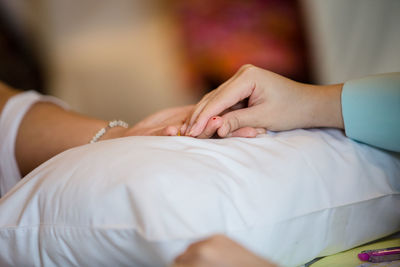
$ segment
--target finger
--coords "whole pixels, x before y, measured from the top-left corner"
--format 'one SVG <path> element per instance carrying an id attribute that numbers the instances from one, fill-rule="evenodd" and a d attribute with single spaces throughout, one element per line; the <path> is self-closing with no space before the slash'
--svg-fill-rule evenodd
<path id="1" fill-rule="evenodd" d="M 216 92 L 216 90 L 214 90 L 204 96 L 194 108 L 191 113 L 186 120 L 181 130 L 184 130 L 183 133 L 184 134 L 188 136 L 192 127 L 193 127 L 194 121 L 197 117 L 198 115 L 203 109 L 207 104 L 210 98 L 211 99 L 213 97 Z"/>
<path id="2" fill-rule="evenodd" d="M 196 118 L 192 127 L 188 134 L 191 136 L 196 136 L 200 134 L 204 128 L 208 120 L 213 116 L 218 115 L 224 111 L 239 103 L 243 100 L 251 95 L 255 87 L 246 79 L 241 80 L 239 76 L 238 80 L 235 80 L 225 88 L 221 89 L 219 93 L 214 96 L 213 98 L 208 101 L 200 113 L 198 113 L 198 117 Z"/>
<path id="3" fill-rule="evenodd" d="M 178 127 L 174 126 L 166 126 L 168 127 L 164 127 L 161 131 L 160 135 L 163 136 L 177 136 L 178 134 Z"/>
<path id="4" fill-rule="evenodd" d="M 222 84 L 216 89 L 207 94 L 199 103 L 195 108 L 189 119 L 184 124 L 181 130 L 184 130 L 184 134 L 191 135 L 190 132 L 196 122 L 199 115 L 204 109 L 208 102 L 216 96 L 220 91 L 227 90 L 224 88 L 228 87 L 243 74 L 244 71 L 252 66 L 248 64 L 242 66 L 234 75 Z M 199 125 L 196 125 L 197 128 L 198 126 L 202 131 L 206 124 L 206 122 L 211 116 L 218 115 L 225 110 L 239 102 L 248 96 L 246 96 L 236 102 L 229 103 L 210 113 L 214 115 L 208 115 L 206 119 L 202 120 Z"/>
<path id="5" fill-rule="evenodd" d="M 213 117 L 208 121 L 206 126 L 204 130 L 197 138 L 202 139 L 210 138 L 215 134 L 219 127 L 221 127 L 223 123 L 223 119 L 222 118 L 217 116 L 218 117 Z"/>
<path id="6" fill-rule="evenodd" d="M 243 109 L 237 110 L 227 113 L 222 116 L 223 120 L 223 125 L 219 128 L 217 132 L 220 137 L 225 137 L 229 134 L 231 134 L 235 131 L 240 128 L 247 127 L 259 127 L 262 125 L 258 125 L 258 121 L 256 109 L 258 107 L 250 107 Z"/>
<path id="7" fill-rule="evenodd" d="M 264 128 L 263 128 L 243 127 L 236 130 L 231 133 L 228 134 L 227 137 L 239 137 L 252 138 L 257 136 L 260 134 L 264 134 L 266 133 L 266 129 Z"/>
<path id="8" fill-rule="evenodd" d="M 259 136 L 261 134 L 266 134 L 267 130 L 268 129 L 262 128 L 255 128 Z"/>
<path id="9" fill-rule="evenodd" d="M 193 115 L 191 119 L 192 124 L 187 130 L 186 136 L 187 135 L 195 137 L 199 135 L 204 129 L 209 119 L 213 116 L 219 115 L 221 113 L 225 110 L 236 104 L 234 101 L 233 103 L 228 99 L 224 98 L 223 95 L 215 93 L 212 99 L 206 101 L 201 104 L 201 109 L 196 110 Z"/>
<path id="10" fill-rule="evenodd" d="M 237 137 L 252 138 L 257 136 L 258 134 L 257 130 L 255 128 L 251 127 L 242 127 L 244 128 L 240 128 L 227 135 L 229 137 Z"/>
<path id="11" fill-rule="evenodd" d="M 185 121 L 184 124 L 181 126 L 180 131 L 180 135 L 185 135 L 186 129 L 187 129 L 187 125 Z"/>

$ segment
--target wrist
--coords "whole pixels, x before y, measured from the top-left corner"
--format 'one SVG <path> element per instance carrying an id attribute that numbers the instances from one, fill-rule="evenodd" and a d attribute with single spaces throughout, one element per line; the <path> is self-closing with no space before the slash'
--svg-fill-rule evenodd
<path id="1" fill-rule="evenodd" d="M 102 139 L 105 140 L 118 138 L 126 136 L 126 133 L 128 129 L 123 127 L 114 127 L 110 129 L 104 134 L 104 135 Z"/>
<path id="2" fill-rule="evenodd" d="M 336 84 L 334 85 L 318 86 L 310 85 L 309 89 L 311 94 L 309 98 L 310 100 L 310 111 L 311 113 L 309 117 L 310 119 L 310 127 L 330 127 L 343 129 L 344 127 L 342 115 L 341 100 L 341 95 L 343 84 Z"/>
<path id="3" fill-rule="evenodd" d="M 128 125 L 126 122 L 119 120 L 116 120 L 108 122 L 106 126 L 101 128 L 93 137 L 90 141 L 89 143 L 94 143 L 100 140 L 104 140 L 117 138 L 125 136 L 126 130 L 127 132 Z M 106 123 L 103 120 L 102 124 Z"/>

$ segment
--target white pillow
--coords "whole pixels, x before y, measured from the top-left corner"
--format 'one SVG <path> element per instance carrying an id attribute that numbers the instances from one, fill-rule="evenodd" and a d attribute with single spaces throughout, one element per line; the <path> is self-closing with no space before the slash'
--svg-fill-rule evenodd
<path id="1" fill-rule="evenodd" d="M 200 140 L 184 137 L 132 137 L 105 141 L 72 149 L 53 158 L 33 171 L 0 200 L 0 266 L 166 266 L 192 242 L 215 233 L 224 233 L 259 254 L 287 266 L 299 265 L 318 256 L 335 253 L 390 234 L 400 229 L 400 161 L 398 156 L 349 140 L 338 130 L 297 130 L 277 134 L 271 133 L 255 139 L 234 138 L 221 140 Z"/>

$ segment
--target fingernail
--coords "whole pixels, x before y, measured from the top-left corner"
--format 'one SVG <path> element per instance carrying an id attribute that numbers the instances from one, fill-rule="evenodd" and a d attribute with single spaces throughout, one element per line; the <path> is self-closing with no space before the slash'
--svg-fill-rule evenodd
<path id="1" fill-rule="evenodd" d="M 187 123 L 183 124 L 180 130 L 180 134 L 183 135 L 184 135 L 187 128 L 187 124 L 185 124 Z"/>
<path id="2" fill-rule="evenodd" d="M 189 136 L 189 132 L 191 131 L 191 127 L 189 125 L 185 131 L 185 136 Z"/>
<path id="3" fill-rule="evenodd" d="M 188 136 L 193 136 L 193 134 L 195 131 L 197 127 L 197 123 L 195 123 L 191 128 L 188 134 Z"/>
<path id="4" fill-rule="evenodd" d="M 258 132 L 256 133 L 261 134 L 263 134 L 267 131 L 264 129 L 259 128 L 255 130 Z"/>

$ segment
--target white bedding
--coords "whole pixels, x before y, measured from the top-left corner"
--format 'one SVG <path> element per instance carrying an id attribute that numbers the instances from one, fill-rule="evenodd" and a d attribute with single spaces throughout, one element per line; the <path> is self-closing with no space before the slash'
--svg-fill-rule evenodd
<path id="1" fill-rule="evenodd" d="M 259 254 L 286 266 L 301 265 L 317 256 L 335 253 L 398 231 L 400 227 L 400 159 L 395 155 L 349 140 L 338 130 L 298 130 L 275 134 L 271 133 L 254 139 L 235 138 L 220 140 L 200 140 L 184 137 L 131 137 L 101 142 L 72 149 L 53 158 L 36 169 L 20 182 L 0 200 L 0 266 L 166 266 L 192 242 L 215 233 L 224 233 Z"/>

